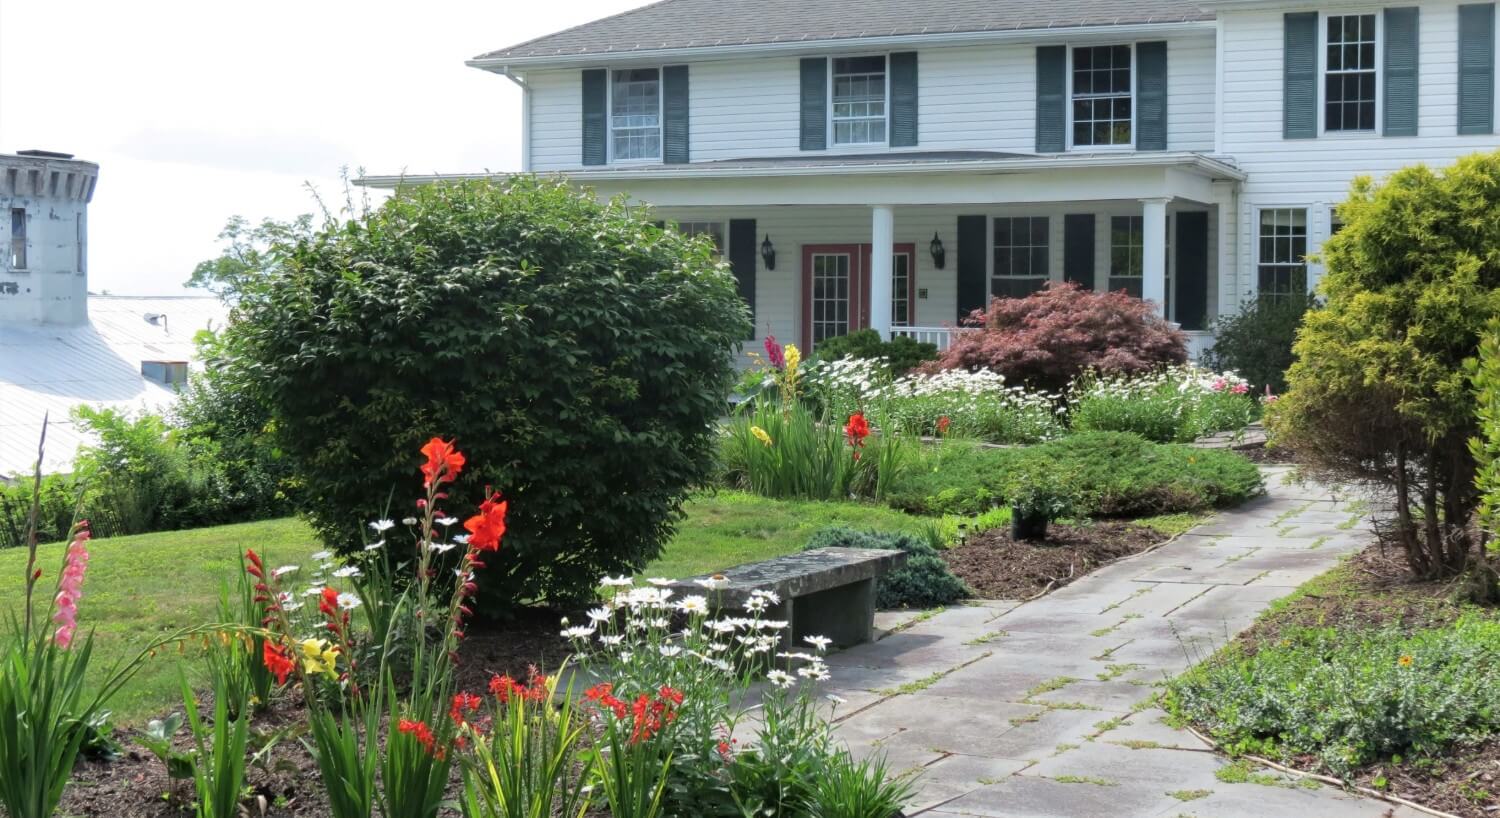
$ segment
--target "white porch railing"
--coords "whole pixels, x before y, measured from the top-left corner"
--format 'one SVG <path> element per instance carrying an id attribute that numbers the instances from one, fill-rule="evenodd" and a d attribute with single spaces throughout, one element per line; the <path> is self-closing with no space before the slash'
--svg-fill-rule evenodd
<path id="1" fill-rule="evenodd" d="M 949 345 L 953 335 L 957 330 L 947 327 L 892 326 L 890 330 L 892 337 L 899 336 L 907 336 L 919 342 L 935 344 L 940 351 L 945 350 Z"/>

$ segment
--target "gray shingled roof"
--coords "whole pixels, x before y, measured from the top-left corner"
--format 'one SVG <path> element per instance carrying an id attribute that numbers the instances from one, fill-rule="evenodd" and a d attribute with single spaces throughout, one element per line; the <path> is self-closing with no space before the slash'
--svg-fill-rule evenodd
<path id="1" fill-rule="evenodd" d="M 874 37 L 1211 20 L 1214 16 L 1190 0 L 664 0 L 482 55 L 475 60 L 559 57 L 720 46 L 825 41 Z"/>

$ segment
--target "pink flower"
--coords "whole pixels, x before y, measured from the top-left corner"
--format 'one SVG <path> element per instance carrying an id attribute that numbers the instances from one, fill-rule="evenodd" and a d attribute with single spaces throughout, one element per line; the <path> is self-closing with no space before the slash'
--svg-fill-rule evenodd
<path id="1" fill-rule="evenodd" d="M 784 354 L 782 346 L 776 340 L 774 335 L 768 334 L 764 341 L 764 347 L 767 353 L 769 363 L 777 369 L 782 369 L 785 364 Z"/>
<path id="2" fill-rule="evenodd" d="M 55 600 L 56 611 L 52 618 L 59 625 L 54 638 L 58 646 L 65 649 L 69 647 L 77 627 L 77 604 L 82 595 L 82 585 L 90 555 L 87 549 L 87 543 L 91 536 L 87 521 L 82 521 L 77 528 L 74 537 L 67 550 L 65 565 L 59 581 L 59 591 Z"/>
<path id="3" fill-rule="evenodd" d="M 1241 383 L 1237 383 L 1230 389 L 1231 393 L 1238 395 L 1246 394 L 1248 391 L 1248 385 L 1242 382 Z"/>
<path id="4" fill-rule="evenodd" d="M 1227 382 L 1225 378 L 1221 377 L 1216 377 L 1211 384 L 1211 389 L 1216 392 L 1221 392 L 1225 390 L 1227 386 Z"/>

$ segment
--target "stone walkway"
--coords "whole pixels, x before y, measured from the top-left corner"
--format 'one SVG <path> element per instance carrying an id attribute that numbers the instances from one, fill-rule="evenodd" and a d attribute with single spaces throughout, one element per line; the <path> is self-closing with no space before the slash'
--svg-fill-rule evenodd
<path id="1" fill-rule="evenodd" d="M 827 689 L 848 700 L 837 708 L 838 732 L 860 756 L 883 752 L 893 769 L 921 768 L 920 794 L 908 815 L 1080 818 L 1084 816 L 1234 818 L 1305 816 L 1328 818 L 1415 818 L 1419 813 L 1257 770 L 1253 782 L 1228 783 L 1215 774 L 1229 763 L 1188 733 L 1170 728 L 1151 701 L 1159 686 L 1251 624 L 1265 607 L 1368 541 L 1368 529 L 1353 505 L 1316 488 L 1285 484 L 1286 468 L 1266 468 L 1268 496 L 1218 516 L 1162 548 L 1111 565 L 1031 603 L 989 602 L 926 614 L 881 614 L 880 625 L 892 631 L 879 641 L 829 657 L 834 676 Z"/>

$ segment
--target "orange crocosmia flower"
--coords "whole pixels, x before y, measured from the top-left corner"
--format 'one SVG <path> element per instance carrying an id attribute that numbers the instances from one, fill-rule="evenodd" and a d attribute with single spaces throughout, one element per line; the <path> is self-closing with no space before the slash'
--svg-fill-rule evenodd
<path id="1" fill-rule="evenodd" d="M 444 441 L 435 436 L 422 447 L 421 452 L 427 457 L 427 461 L 420 467 L 424 477 L 424 486 L 430 487 L 435 481 L 439 483 L 450 482 L 457 477 L 465 463 L 465 456 L 455 448 L 452 441 Z"/>
<path id="2" fill-rule="evenodd" d="M 478 513 L 465 521 L 464 526 L 470 533 L 469 545 L 472 550 L 482 550 L 493 551 L 497 550 L 506 531 L 506 517 L 508 510 L 508 501 L 502 500 L 500 494 L 496 493 L 481 503 Z"/>

